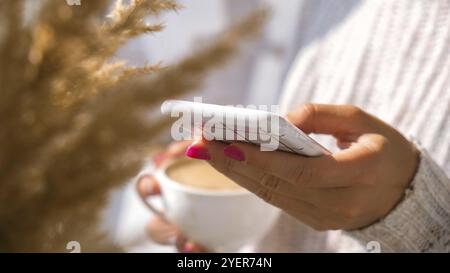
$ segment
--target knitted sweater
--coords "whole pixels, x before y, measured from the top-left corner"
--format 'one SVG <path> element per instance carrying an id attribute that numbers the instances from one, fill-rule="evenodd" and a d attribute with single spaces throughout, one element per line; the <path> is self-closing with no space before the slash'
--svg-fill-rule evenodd
<path id="1" fill-rule="evenodd" d="M 378 241 L 382 252 L 402 251 L 407 252 L 450 252 L 450 152 L 450 0 L 369 0 L 365 1 L 349 0 L 334 1 L 330 0 L 305 0 L 303 7 L 301 23 L 297 29 L 301 47 L 287 79 L 281 101 L 282 106 L 286 112 L 305 102 L 342 104 L 347 103 L 353 104 L 382 119 L 416 142 L 421 152 L 420 164 L 416 174 L 402 201 L 383 219 L 361 230 L 344 233 L 339 231 L 325 232 L 316 232 L 285 214 L 281 215 L 278 222 L 255 250 L 264 251 L 363 251 L 367 241 Z M 327 147 L 335 144 L 330 139 L 317 137 Z"/>

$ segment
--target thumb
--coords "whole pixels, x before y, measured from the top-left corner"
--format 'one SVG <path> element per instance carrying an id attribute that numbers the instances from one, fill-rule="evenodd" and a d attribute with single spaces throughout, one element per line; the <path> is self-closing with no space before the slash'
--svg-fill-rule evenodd
<path id="1" fill-rule="evenodd" d="M 371 133 L 377 131 L 374 125 L 375 118 L 366 113 L 357 107 L 350 105 L 338 105 L 316 104 L 306 104 L 287 114 L 287 119 L 297 127 L 306 133 L 328 134 L 340 139 L 347 138 L 350 136 L 358 136 L 365 133 Z"/>

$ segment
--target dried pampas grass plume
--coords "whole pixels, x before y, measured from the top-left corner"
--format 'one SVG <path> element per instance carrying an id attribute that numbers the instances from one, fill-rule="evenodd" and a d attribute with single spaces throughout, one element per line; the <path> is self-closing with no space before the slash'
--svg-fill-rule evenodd
<path id="1" fill-rule="evenodd" d="M 107 0 L 83 1 L 81 6 L 71 7 L 61 0 L 46 0 L 31 23 L 23 24 L 24 0 L 6 0 L 0 2 L 0 119 L 0 246 L 0 252 L 64 252 L 67 242 L 77 240 L 83 245 L 83 251 L 111 251 L 115 248 L 104 237 L 97 227 L 100 214 L 111 189 L 121 185 L 138 172 L 146 155 L 146 147 L 157 134 L 168 125 L 168 121 L 163 119 L 150 122 L 145 116 L 152 108 L 159 105 L 163 99 L 184 94 L 197 88 L 205 74 L 212 68 L 223 64 L 236 50 L 241 39 L 257 34 L 265 17 L 265 11 L 257 11 L 219 36 L 211 45 L 195 52 L 177 64 L 163 68 L 158 64 L 141 67 L 128 67 L 124 60 L 115 60 L 115 52 L 129 40 L 140 35 L 162 30 L 162 24 L 146 24 L 144 17 L 178 9 L 179 5 L 173 0 L 133 0 L 126 4 L 118 0 L 109 16 L 103 17 L 111 3 Z"/>

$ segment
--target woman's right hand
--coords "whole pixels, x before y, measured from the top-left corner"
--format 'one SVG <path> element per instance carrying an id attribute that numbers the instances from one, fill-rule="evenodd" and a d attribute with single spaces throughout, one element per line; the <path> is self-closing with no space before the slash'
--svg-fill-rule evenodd
<path id="1" fill-rule="evenodd" d="M 165 245 L 169 245 L 174 244 L 180 252 L 206 252 L 206 249 L 184 237 L 177 227 L 165 219 L 155 215 L 148 223 L 146 227 L 147 232 L 150 238 L 157 243 Z M 186 149 L 191 143 L 191 141 L 183 141 L 181 142 L 175 142 L 171 144 L 165 152 L 157 155 L 154 159 L 154 165 L 159 166 L 165 161 L 171 158 L 183 156 Z M 160 188 L 158 182 L 152 175 L 143 175 L 138 182 L 138 192 L 142 198 L 146 198 L 150 196 L 160 194 Z"/>

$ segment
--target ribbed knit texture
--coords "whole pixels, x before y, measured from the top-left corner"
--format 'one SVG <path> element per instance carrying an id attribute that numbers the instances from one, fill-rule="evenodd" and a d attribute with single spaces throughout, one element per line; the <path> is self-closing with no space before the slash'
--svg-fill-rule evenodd
<path id="1" fill-rule="evenodd" d="M 406 191 L 405 198 L 387 217 L 367 228 L 361 230 L 353 231 L 348 234 L 357 238 L 366 243 L 372 240 L 378 240 L 384 252 L 450 252 L 450 197 L 449 182 L 442 170 L 431 159 L 425 150 L 421 150 L 421 160 L 417 174 L 410 186 Z"/>
<path id="2" fill-rule="evenodd" d="M 361 1 L 305 0 L 303 16 L 298 32 L 301 48 L 287 80 L 281 103 L 286 112 L 306 102 L 342 104 L 347 103 L 356 105 L 387 122 L 408 137 L 412 137 L 421 143 L 422 154 L 419 170 L 404 201 L 385 219 L 364 230 L 350 234 L 364 242 L 377 239 L 382 245 L 382 251 L 450 251 L 450 182 L 448 178 L 450 174 L 450 0 L 373 0 Z M 364 250 L 355 242 L 338 232 L 317 233 L 286 215 L 282 215 L 278 223 L 257 249 L 263 251 L 353 251 Z M 317 138 L 327 147 L 334 145 L 329 138 Z"/>

